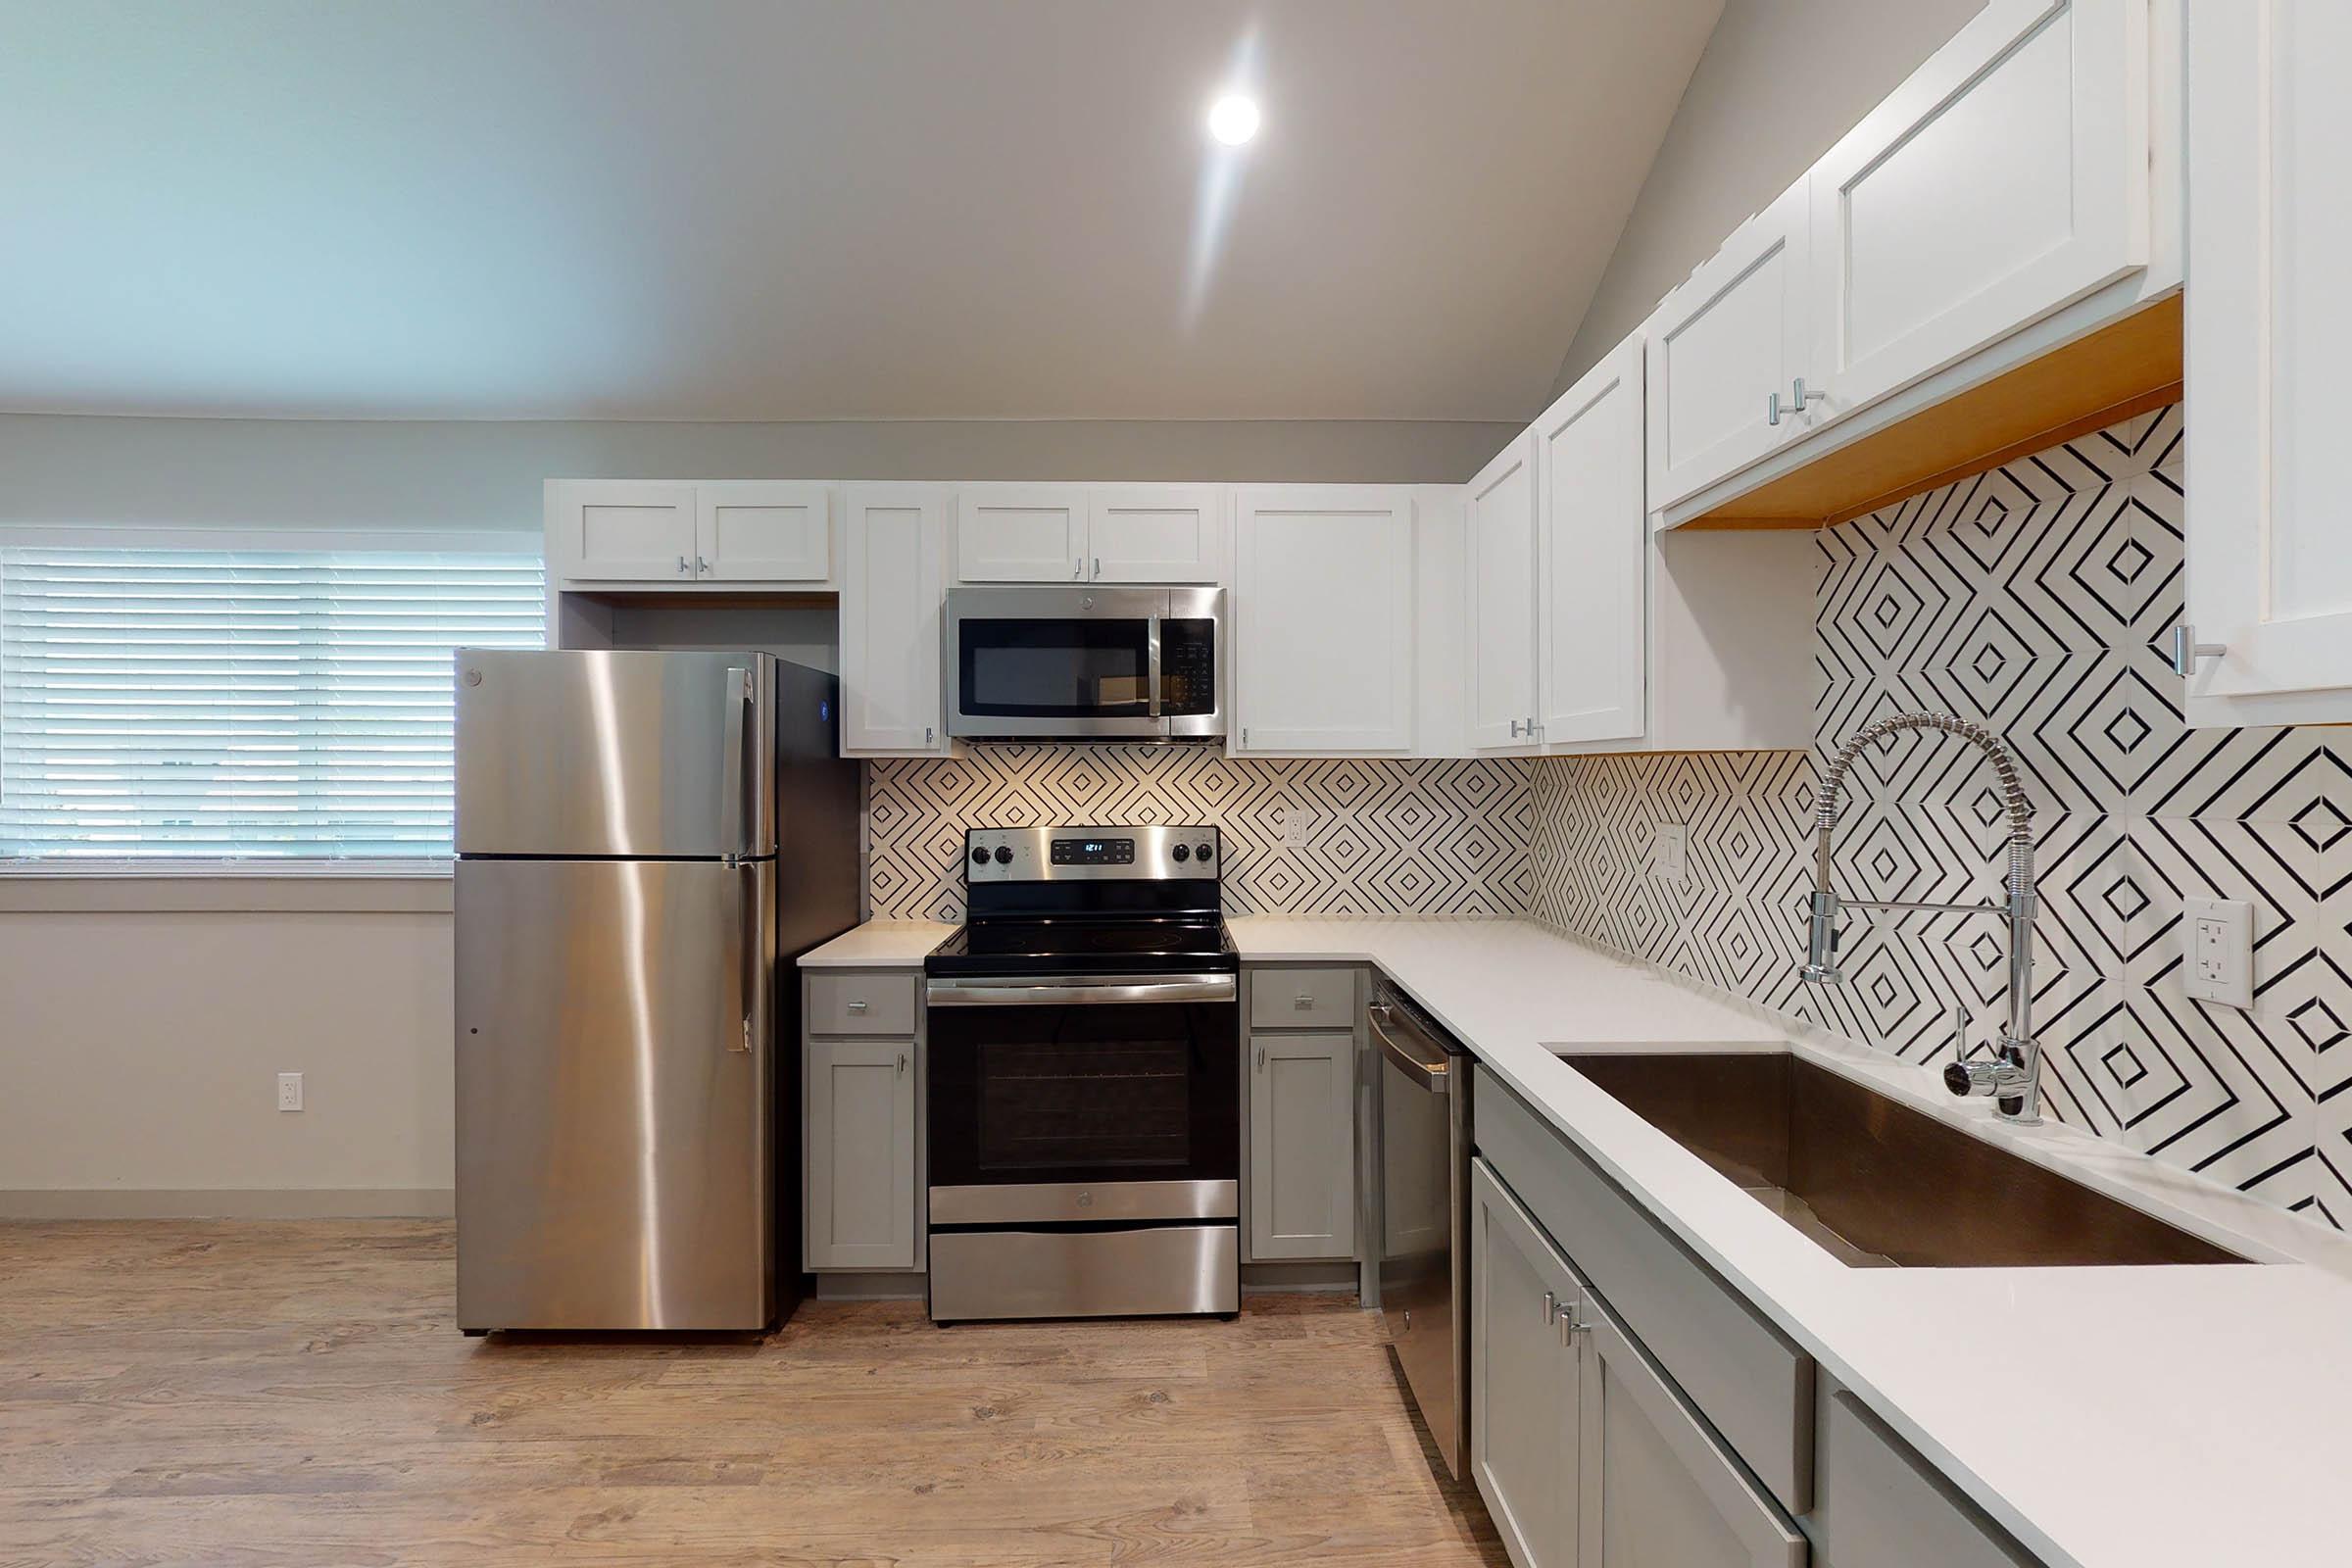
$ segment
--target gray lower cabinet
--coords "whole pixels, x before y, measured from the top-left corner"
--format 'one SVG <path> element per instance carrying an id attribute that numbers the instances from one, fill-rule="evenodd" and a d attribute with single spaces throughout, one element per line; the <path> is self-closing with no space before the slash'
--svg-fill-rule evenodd
<path id="1" fill-rule="evenodd" d="M 1250 1041 L 1249 1130 L 1249 1213 L 1250 1253 L 1253 1260 L 1351 1258 L 1355 1252 L 1355 1035 L 1351 1030 L 1252 1034 Z"/>
<path id="2" fill-rule="evenodd" d="M 809 1270 L 892 1270 L 915 1268 L 919 1264 L 918 1145 L 915 1039 L 809 1038 L 805 1049 L 804 1103 L 806 1120 L 805 1262 Z"/>
<path id="3" fill-rule="evenodd" d="M 1814 1507 L 1804 1520 L 1815 1546 L 1814 1568 L 1870 1568 L 1897 1562 L 1905 1568 L 2028 1568 L 2036 1561 L 1849 1392 L 1824 1373 L 1818 1380 L 1817 1439 Z"/>
<path id="4" fill-rule="evenodd" d="M 1472 1472 L 1513 1561 L 1522 1568 L 1799 1568 L 1807 1562 L 1807 1544 L 1793 1522 L 1761 1491 L 1523 1208 L 1485 1159 L 1472 1167 Z"/>
<path id="5" fill-rule="evenodd" d="M 1577 1282 L 1566 1264 L 1481 1160 L 1473 1166 L 1470 1249 L 1470 1461 L 1472 1477 L 1517 1568 L 1565 1568 L 1578 1562 L 1582 1355 L 1569 1339 L 1560 1309 L 1578 1303 Z"/>

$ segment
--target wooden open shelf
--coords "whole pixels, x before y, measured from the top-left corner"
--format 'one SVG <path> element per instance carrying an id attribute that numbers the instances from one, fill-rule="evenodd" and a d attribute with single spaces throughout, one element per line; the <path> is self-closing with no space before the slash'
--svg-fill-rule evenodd
<path id="1" fill-rule="evenodd" d="M 2178 401 L 2182 381 L 2182 304 L 2177 292 L 2100 329 L 1840 448 L 1682 525 L 1698 528 L 1815 528 L 1835 524 Z"/>

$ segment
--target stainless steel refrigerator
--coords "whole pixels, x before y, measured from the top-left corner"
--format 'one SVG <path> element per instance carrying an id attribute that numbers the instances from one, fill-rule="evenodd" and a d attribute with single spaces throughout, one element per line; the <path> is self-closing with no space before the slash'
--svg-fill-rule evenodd
<path id="1" fill-rule="evenodd" d="M 457 657 L 456 1004 L 458 1317 L 461 1329 L 760 1330 L 793 1310 L 801 1282 L 798 955 L 858 920 L 859 774 L 838 757 L 834 677 L 756 653 L 460 651 Z"/>

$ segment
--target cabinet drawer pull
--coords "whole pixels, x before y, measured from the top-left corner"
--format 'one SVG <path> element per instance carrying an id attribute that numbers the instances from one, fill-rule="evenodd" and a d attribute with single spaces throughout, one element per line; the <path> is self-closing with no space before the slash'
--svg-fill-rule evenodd
<path id="1" fill-rule="evenodd" d="M 1555 1294 L 1549 1290 L 1542 1294 L 1544 1320 L 1546 1325 L 1552 1324 L 1558 1318 L 1558 1308 Z"/>
<path id="2" fill-rule="evenodd" d="M 1313 1004 L 1311 995 L 1307 993 L 1299 993 L 1295 997 L 1294 1007 L 1300 1010 L 1311 1010 Z"/>
<path id="3" fill-rule="evenodd" d="M 692 567 L 688 558 L 681 554 L 677 559 L 677 567 L 679 575 L 692 575 Z"/>
<path id="4" fill-rule="evenodd" d="M 868 1010 L 869 1003 L 863 1000 L 857 1000 L 846 1003 L 847 1010 L 853 1013 L 863 1013 Z"/>

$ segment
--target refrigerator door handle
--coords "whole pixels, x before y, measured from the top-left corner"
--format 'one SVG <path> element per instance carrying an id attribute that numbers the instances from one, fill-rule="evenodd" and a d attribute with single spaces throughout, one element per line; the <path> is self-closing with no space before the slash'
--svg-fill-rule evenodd
<path id="1" fill-rule="evenodd" d="M 727 713 L 724 725 L 718 841 L 729 858 L 751 854 L 751 825 L 746 808 L 752 770 L 745 738 L 753 713 L 753 671 L 742 666 L 729 666 L 725 671 L 725 696 Z"/>
<path id="2" fill-rule="evenodd" d="M 759 1007 L 760 943 L 755 938 L 761 925 L 757 897 L 760 882 L 759 867 L 754 862 L 737 866 L 740 901 L 736 919 L 730 923 L 732 952 L 729 956 L 729 967 L 736 992 L 734 1011 L 740 1018 L 740 1027 L 729 1040 L 729 1051 L 749 1054 L 754 1048 Z"/>

